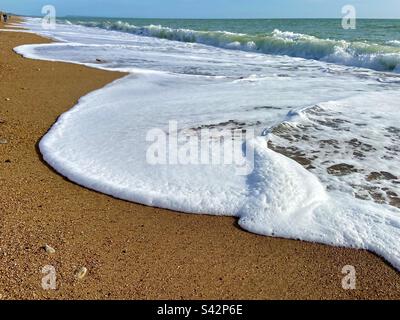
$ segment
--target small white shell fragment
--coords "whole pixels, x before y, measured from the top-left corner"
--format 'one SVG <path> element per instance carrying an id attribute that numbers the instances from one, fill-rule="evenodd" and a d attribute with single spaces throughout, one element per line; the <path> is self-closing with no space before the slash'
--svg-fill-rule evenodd
<path id="1" fill-rule="evenodd" d="M 81 268 L 77 271 L 75 275 L 77 279 L 81 280 L 87 275 L 88 271 L 86 267 L 83 267 Z"/>
<path id="2" fill-rule="evenodd" d="M 55 249 L 49 245 L 47 243 L 44 248 L 45 248 L 45 251 L 49 254 L 53 254 L 55 253 Z"/>

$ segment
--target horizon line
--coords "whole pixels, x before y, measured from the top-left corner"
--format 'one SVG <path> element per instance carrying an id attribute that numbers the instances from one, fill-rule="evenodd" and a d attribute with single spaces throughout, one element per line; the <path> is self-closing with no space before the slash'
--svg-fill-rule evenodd
<path id="1" fill-rule="evenodd" d="M 172 17 L 141 17 L 113 16 L 77 15 L 70 14 L 66 15 L 61 15 L 56 18 L 98 18 L 121 19 L 135 19 L 152 20 L 156 19 L 171 20 L 296 20 L 341 20 L 343 17 L 274 17 L 252 18 L 206 18 Z M 380 18 L 362 17 L 358 17 L 357 20 L 400 20 L 400 18 Z M 36 18 L 43 17 L 43 15 L 30 15 L 14 13 L 9 13 L 21 17 L 34 17 Z"/>

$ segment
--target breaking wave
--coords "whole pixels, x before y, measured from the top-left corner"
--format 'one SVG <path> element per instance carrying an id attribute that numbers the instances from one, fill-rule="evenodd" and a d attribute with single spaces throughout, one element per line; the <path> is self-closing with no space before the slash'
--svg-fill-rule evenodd
<path id="1" fill-rule="evenodd" d="M 228 49 L 248 51 L 276 55 L 284 55 L 301 58 L 319 60 L 343 65 L 373 69 L 379 71 L 385 71 L 400 72 L 400 48 L 397 41 L 389 42 L 383 45 L 365 42 L 350 42 L 343 40 L 322 39 L 309 35 L 284 31 L 276 29 L 271 33 L 260 35 L 252 35 L 222 31 L 199 31 L 187 29 L 175 29 L 159 25 L 137 26 L 122 21 L 112 22 L 107 21 L 95 22 L 80 21 L 75 23 L 80 25 L 118 31 L 128 32 L 137 35 L 184 42 L 197 43 Z"/>

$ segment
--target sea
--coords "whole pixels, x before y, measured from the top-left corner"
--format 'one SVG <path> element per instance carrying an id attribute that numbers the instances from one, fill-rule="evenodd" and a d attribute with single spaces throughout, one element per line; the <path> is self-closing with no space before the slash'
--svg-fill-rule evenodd
<path id="1" fill-rule="evenodd" d="M 59 173 L 82 186 L 128 201 L 195 214 L 235 216 L 243 229 L 258 234 L 369 250 L 385 258 L 391 265 L 400 270 L 400 95 L 400 20 L 357 20 L 356 29 L 344 29 L 340 19 L 202 20 L 90 18 L 69 17 L 58 20 L 54 29 L 44 27 L 40 18 L 26 18 L 22 25 L 29 31 L 54 39 L 54 43 L 19 46 L 14 50 L 27 58 L 75 63 L 106 70 L 126 72 L 126 76 L 81 98 L 77 105 L 61 116 L 39 143 L 45 161 Z M 235 162 L 228 155 L 235 142 L 240 148 L 233 148 Z"/>

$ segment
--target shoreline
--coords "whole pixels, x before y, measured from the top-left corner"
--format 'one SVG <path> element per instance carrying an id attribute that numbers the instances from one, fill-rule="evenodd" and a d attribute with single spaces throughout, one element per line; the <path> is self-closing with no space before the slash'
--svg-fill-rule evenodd
<path id="1" fill-rule="evenodd" d="M 0 138 L 8 141 L 0 146 L 0 159 L 1 173 L 0 202 L 3 208 L 0 217 L 0 295 L 2 299 L 211 299 L 368 299 L 377 298 L 400 299 L 400 274 L 374 254 L 361 250 L 347 249 L 297 241 L 259 236 L 239 229 L 235 218 L 186 214 L 122 201 L 84 188 L 70 182 L 45 165 L 37 148 L 37 143 L 61 114 L 74 106 L 80 97 L 119 78 L 125 74 L 94 69 L 74 64 L 24 59 L 12 51 L 17 45 L 52 42 L 35 34 L 3 32 L 0 47 L 0 80 L 3 84 L 0 88 Z M 355 266 L 357 273 L 357 290 L 347 292 L 341 288 L 342 269 L 346 264 Z M 42 268 L 45 264 L 54 266 L 57 272 L 57 290 L 46 291 L 41 288 Z M 88 268 L 88 275 L 82 280 L 75 279 L 75 272 L 82 267 Z M 46 244 L 52 246 L 56 252 L 50 255 L 42 248 Z"/>

